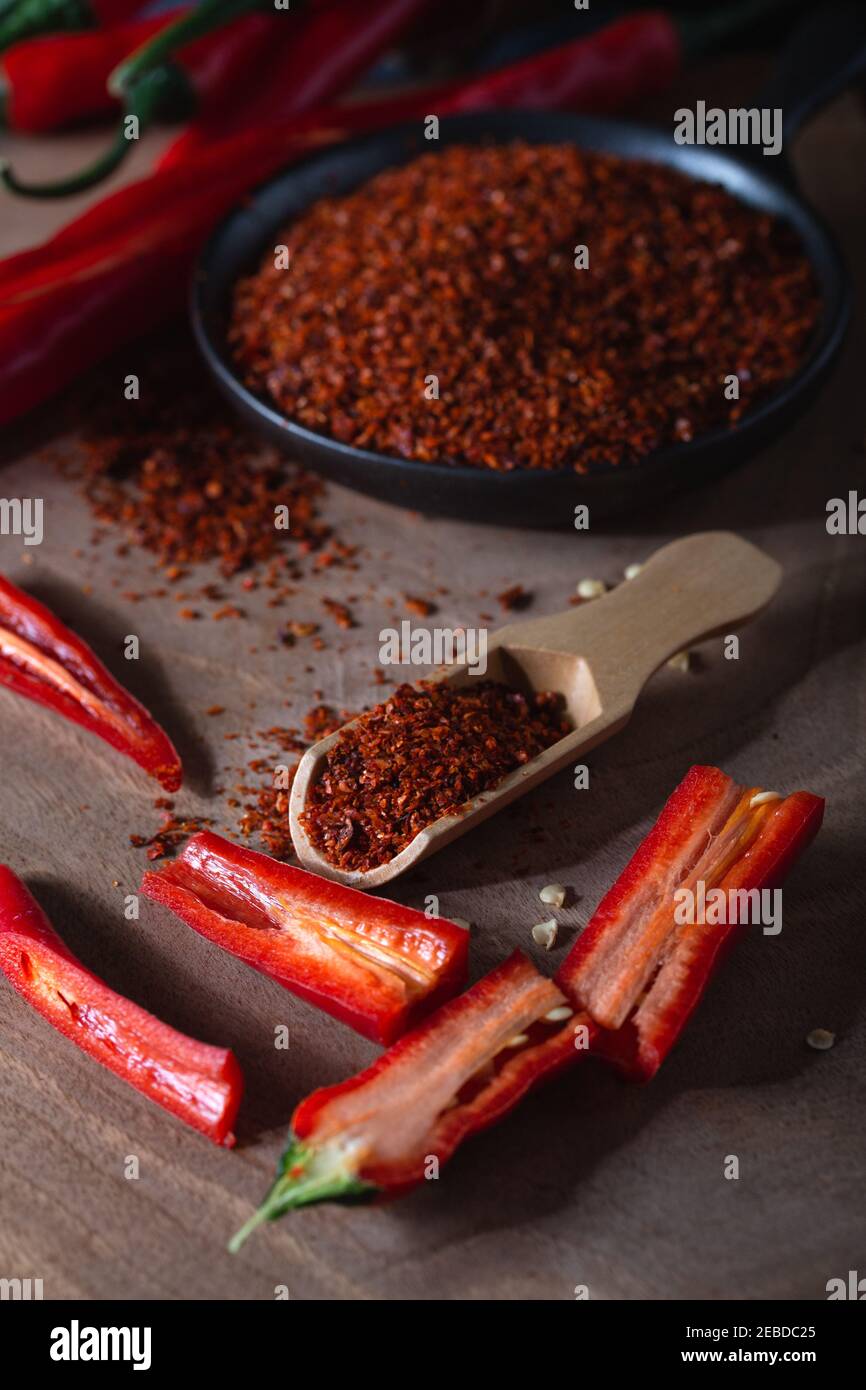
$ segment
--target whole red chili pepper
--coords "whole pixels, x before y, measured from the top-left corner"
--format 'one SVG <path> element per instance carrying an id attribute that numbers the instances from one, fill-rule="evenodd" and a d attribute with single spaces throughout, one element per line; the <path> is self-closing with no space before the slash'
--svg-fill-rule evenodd
<path id="1" fill-rule="evenodd" d="M 429 1173 L 431 1160 L 444 1164 L 464 1139 L 485 1129 L 511 1110 L 529 1090 L 586 1056 L 596 1030 L 586 1015 L 575 1016 L 559 989 L 518 951 L 464 994 L 444 1005 L 425 1022 L 402 1038 L 366 1070 L 344 1082 L 313 1092 L 294 1112 L 288 1145 L 281 1159 L 276 1180 L 260 1208 L 233 1238 L 228 1248 L 235 1252 L 255 1227 L 294 1208 L 325 1200 L 356 1200 L 396 1196 L 419 1184 Z"/>
<path id="2" fill-rule="evenodd" d="M 44 245 L 0 262 L 0 424 L 26 411 L 116 347 L 152 327 L 184 298 L 191 261 L 209 226 L 245 192 L 301 152 L 356 132 L 374 130 L 430 111 L 430 94 L 425 92 L 360 106 L 324 108 L 227 139 L 199 152 L 194 164 L 167 168 L 120 190 L 82 214 Z M 645 93 L 662 88 L 676 67 L 678 49 L 673 26 L 653 15 L 611 26 L 622 33 L 625 25 L 634 38 L 634 51 L 623 43 L 617 56 L 610 52 L 611 73 L 624 66 Z M 581 54 L 588 39 L 555 50 L 560 79 L 555 88 L 559 104 L 581 106 L 584 96 Z M 507 90 L 509 102 L 519 106 L 521 89 L 537 96 L 538 59 L 533 57 L 484 78 L 492 101 L 499 89 Z M 449 86 L 453 102 L 460 104 L 462 86 Z M 475 103 L 482 98 L 478 79 L 471 82 Z M 545 70 L 550 76 L 553 54 L 542 54 Z M 569 71 L 575 76 L 572 90 L 565 85 Z M 22 341 L 31 345 L 27 356 L 19 351 Z"/>
<path id="3" fill-rule="evenodd" d="M 0 575 L 0 684 L 41 704 L 89 730 L 134 761 L 157 779 L 167 791 L 175 791 L 181 786 L 182 772 L 180 759 L 169 738 L 143 706 L 111 676 L 90 648 L 45 606 Z"/>
<path id="4" fill-rule="evenodd" d="M 118 103 L 107 90 L 107 78 L 121 59 L 174 19 L 180 11 L 174 10 L 147 19 L 137 20 L 110 28 L 79 33 L 39 37 L 17 44 L 6 53 L 0 62 L 0 124 L 16 130 L 34 133 L 63 129 L 78 121 L 116 112 Z"/>
<path id="5" fill-rule="evenodd" d="M 198 149 L 245 129 L 263 128 L 272 118 L 284 119 L 335 98 L 372 64 L 377 56 L 407 32 L 425 12 L 434 8 L 434 0 L 377 0 L 360 7 L 355 0 L 346 0 L 304 17 L 295 38 L 283 46 L 264 83 L 235 103 L 225 103 L 223 111 L 197 121 L 165 149 L 156 167 L 168 167 L 193 155 Z"/>
<path id="6" fill-rule="evenodd" d="M 0 19 L 0 52 L 14 44 L 37 35 L 57 31 L 75 31 L 123 23 L 143 7 L 145 0 L 18 0 Z"/>
<path id="7" fill-rule="evenodd" d="M 731 945 L 752 901 L 743 895 L 777 887 L 820 828 L 825 802 L 807 791 L 781 798 L 752 787 L 740 787 L 716 767 L 693 767 L 670 797 L 656 823 L 599 906 L 555 978 L 558 985 L 576 1006 L 585 1009 L 601 1027 L 597 1049 L 628 1075 L 645 1080 L 653 1076 L 675 1042 L 702 995 L 723 951 Z M 705 897 L 706 921 L 678 922 L 677 891 Z"/>
<path id="8" fill-rule="evenodd" d="M 219 1145 L 231 1148 L 236 1140 L 232 1131 L 243 1089 L 243 1076 L 232 1051 L 201 1043 L 173 1029 L 136 1004 L 115 992 L 77 959 L 61 940 L 25 886 L 8 867 L 0 865 L 0 969 L 22 997 L 70 1041 L 147 1097 Z"/>
<path id="9" fill-rule="evenodd" d="M 466 977 L 468 932 L 452 923 L 345 887 L 234 844 L 208 831 L 193 836 L 177 859 L 143 876 L 142 893 L 167 907 L 199 933 L 375 1041 L 386 1044 L 398 1037 L 409 1024 L 460 988 Z"/>
<path id="10" fill-rule="evenodd" d="M 123 118 L 114 141 L 107 151 L 86 169 L 73 176 L 45 184 L 30 184 L 18 178 L 7 165 L 0 170 L 3 182 L 12 192 L 33 197 L 61 197 L 77 193 L 101 181 L 122 163 L 134 142 L 126 136 L 129 117 L 136 117 L 138 137 L 154 121 L 184 119 L 197 109 L 206 112 L 219 106 L 273 43 L 273 20 L 264 14 L 254 12 L 190 44 L 176 59 L 151 68 L 140 77 L 127 93 Z M 157 26 L 157 39 L 175 24 Z M 181 22 L 190 11 L 183 11 Z"/>

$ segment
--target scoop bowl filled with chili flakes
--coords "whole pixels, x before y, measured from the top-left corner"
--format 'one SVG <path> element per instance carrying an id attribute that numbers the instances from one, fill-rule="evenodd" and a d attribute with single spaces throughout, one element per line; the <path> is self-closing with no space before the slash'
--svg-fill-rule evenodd
<path id="1" fill-rule="evenodd" d="M 192 301 L 197 339 L 222 389 L 263 432 L 313 468 L 362 492 L 424 511 L 518 524 L 571 525 L 576 504 L 587 504 L 596 516 L 635 508 L 733 467 L 782 430 L 811 400 L 840 343 L 847 315 L 846 279 L 832 240 L 805 204 L 777 180 L 714 149 L 679 147 L 666 132 L 567 114 L 513 111 L 447 118 L 438 141 L 426 141 L 420 123 L 329 150 L 277 177 L 218 229 L 204 254 Z"/>

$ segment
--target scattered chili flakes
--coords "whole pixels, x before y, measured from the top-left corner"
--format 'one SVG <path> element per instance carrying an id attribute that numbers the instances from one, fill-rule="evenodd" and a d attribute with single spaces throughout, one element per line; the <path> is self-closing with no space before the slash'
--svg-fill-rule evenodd
<path id="1" fill-rule="evenodd" d="M 515 584 L 498 595 L 497 600 L 504 611 L 511 611 L 524 609 L 531 604 L 533 596 L 524 589 L 522 585 Z"/>
<path id="2" fill-rule="evenodd" d="M 129 838 L 132 845 L 137 848 L 146 848 L 148 860 L 156 860 L 174 853 L 185 839 L 214 824 L 212 818 L 202 817 L 178 818 L 171 812 L 165 816 L 162 824 L 154 834 L 148 837 L 138 834 L 131 834 Z"/>
<path id="3" fill-rule="evenodd" d="M 433 615 L 437 610 L 436 605 L 429 600 L 419 597 L 409 595 L 405 595 L 404 600 L 406 609 L 420 617 L 425 617 Z"/>
<path id="4" fill-rule="evenodd" d="M 278 235 L 291 249 L 292 273 L 288 278 L 267 253 L 257 271 L 236 284 L 229 335 L 237 367 L 246 383 L 303 425 L 347 443 L 404 458 L 499 470 L 571 468 L 581 473 L 634 463 L 657 449 L 733 424 L 792 376 L 804 359 L 820 308 L 818 286 L 799 237 L 788 224 L 739 200 L 722 187 L 700 182 L 667 166 L 559 145 L 515 143 L 485 147 L 455 145 L 380 173 L 349 195 L 320 199 Z M 424 389 L 429 372 L 438 375 L 438 397 L 432 405 Z M 575 244 L 589 247 L 591 265 L 576 267 Z M 728 399 L 725 377 L 737 375 L 739 398 Z"/>
<path id="5" fill-rule="evenodd" d="M 287 787 L 278 789 L 267 786 L 256 789 L 243 786 L 242 791 L 254 799 L 245 806 L 239 821 L 239 832 L 246 838 L 257 836 L 266 851 L 279 860 L 286 861 L 294 855 L 294 849 L 289 826 L 288 810 L 291 781 Z M 292 781 L 296 767 L 289 770 Z"/>
<path id="6" fill-rule="evenodd" d="M 287 645 L 293 645 L 296 639 L 315 635 L 319 630 L 319 624 L 312 622 L 306 622 L 294 620 L 286 624 L 280 635 L 282 642 Z"/>
<path id="7" fill-rule="evenodd" d="M 561 696 L 546 692 L 530 696 L 498 682 L 484 681 L 457 688 L 442 682 L 423 681 L 417 686 L 401 685 L 384 701 L 348 727 L 327 754 L 320 778 L 310 791 L 302 822 L 313 844 L 335 867 L 364 871 L 393 858 L 421 830 L 443 816 L 455 814 L 477 795 L 496 786 L 505 776 L 563 737 L 570 729 Z"/>
<path id="8" fill-rule="evenodd" d="M 313 706 L 305 715 L 303 722 L 304 735 L 309 743 L 317 742 L 335 732 L 344 724 L 357 716 L 346 711 L 339 713 L 330 706 L 322 703 Z"/>
<path id="9" fill-rule="evenodd" d="M 356 626 L 355 620 L 349 608 L 344 604 L 327 597 L 322 599 L 322 604 L 340 628 L 348 630 Z"/>
<path id="10" fill-rule="evenodd" d="M 236 419 L 207 376 L 189 339 L 176 333 L 143 343 L 141 361 L 128 367 L 140 377 L 140 401 L 119 399 L 113 374 L 107 390 L 104 371 L 92 376 L 89 399 L 75 398 L 75 420 L 87 420 L 83 431 L 84 461 L 81 476 L 84 494 L 99 523 L 106 528 L 121 527 L 129 542 L 154 553 L 169 583 L 176 583 L 194 564 L 215 561 L 226 578 L 254 565 L 268 564 L 267 585 L 274 586 L 284 574 L 287 546 L 296 556 L 329 546 L 330 563 L 342 563 L 355 551 L 335 539 L 317 511 L 325 490 L 321 482 L 268 449 Z M 275 526 L 276 507 L 288 507 L 289 528 Z"/>

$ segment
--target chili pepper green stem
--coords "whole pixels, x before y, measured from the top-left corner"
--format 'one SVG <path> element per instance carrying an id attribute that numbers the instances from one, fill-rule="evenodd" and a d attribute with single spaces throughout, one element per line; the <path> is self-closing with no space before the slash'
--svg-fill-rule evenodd
<path id="1" fill-rule="evenodd" d="M 66 30 L 76 31 L 93 27 L 94 19 L 87 0 L 18 0 L 17 5 L 0 7 L 0 52 L 21 40 L 44 33 Z"/>
<path id="2" fill-rule="evenodd" d="M 8 165 L 0 165 L 0 178 L 7 189 L 21 196 L 33 198 L 54 198 L 74 195 L 99 183 L 122 164 L 134 142 L 127 134 L 127 118 L 137 116 L 139 134 L 156 120 L 181 120 L 189 116 L 195 108 L 195 96 L 185 72 L 176 64 L 166 64 L 144 74 L 127 94 L 124 113 L 114 140 L 106 152 L 84 170 L 62 180 L 43 184 L 32 184 L 18 178 Z"/>
<path id="3" fill-rule="evenodd" d="M 273 0 L 202 0 L 191 11 L 165 27 L 128 57 L 109 75 L 108 90 L 121 100 L 129 90 L 138 83 L 143 75 L 164 62 L 180 48 L 241 16 L 257 10 L 269 10 L 273 8 Z"/>
<path id="4" fill-rule="evenodd" d="M 339 1147 L 315 1148 L 291 1136 L 289 1142 L 280 1160 L 277 1177 L 261 1205 L 227 1243 L 229 1252 L 236 1253 L 252 1232 L 261 1224 L 277 1219 L 289 1210 L 318 1202 L 331 1200 L 346 1201 L 368 1200 L 376 1194 L 375 1186 L 360 1179 L 352 1171 Z"/>

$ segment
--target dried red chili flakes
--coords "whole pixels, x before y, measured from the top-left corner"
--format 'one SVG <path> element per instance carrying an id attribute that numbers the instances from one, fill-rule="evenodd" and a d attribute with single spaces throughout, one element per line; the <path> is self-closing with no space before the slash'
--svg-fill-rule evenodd
<path id="1" fill-rule="evenodd" d="M 322 199 L 280 233 L 292 253 L 291 277 L 276 269 L 271 255 L 235 288 L 230 336 L 237 367 L 248 385 L 310 428 L 349 443 L 403 457 L 495 469 L 571 467 L 580 472 L 634 462 L 659 447 L 732 423 L 791 376 L 803 359 L 820 308 L 817 285 L 799 239 L 787 224 L 743 204 L 722 188 L 698 182 L 667 167 L 559 146 L 516 143 L 489 147 L 448 147 L 382 173 L 348 196 Z M 739 376 L 739 400 L 725 399 L 725 376 Z M 575 267 L 576 245 L 589 247 L 589 269 Z M 430 372 L 438 376 L 439 396 L 432 404 L 425 389 Z"/>
<path id="2" fill-rule="evenodd" d="M 523 610 L 531 604 L 533 596 L 524 589 L 522 585 L 515 584 L 498 595 L 496 600 L 505 611 Z"/>
<path id="3" fill-rule="evenodd" d="M 334 732 L 344 724 L 355 718 L 355 714 L 346 711 L 338 712 L 329 705 L 319 703 L 308 710 L 304 717 L 303 724 L 304 734 L 309 743 L 314 743 Z"/>
<path id="4" fill-rule="evenodd" d="M 290 788 L 297 765 L 289 769 L 289 785 L 278 789 L 272 786 L 257 788 L 242 786 L 238 791 L 252 799 L 244 804 L 238 825 L 239 832 L 246 838 L 256 837 L 266 851 L 276 858 L 285 861 L 293 856 L 294 850 L 289 827 L 288 811 Z"/>
<path id="5" fill-rule="evenodd" d="M 436 605 L 431 601 L 422 597 L 408 595 L 404 595 L 404 605 L 407 610 L 421 617 L 425 617 L 433 615 L 437 610 Z"/>
<path id="6" fill-rule="evenodd" d="M 285 554 L 287 544 L 297 556 L 330 544 L 331 563 L 340 563 L 354 551 L 331 537 L 331 528 L 318 516 L 324 488 L 316 478 L 287 463 L 278 452 L 263 449 L 259 440 L 238 422 L 207 377 L 192 346 L 183 338 L 174 346 L 162 339 L 144 345 L 138 372 L 141 393 L 139 401 L 119 400 L 114 375 L 107 387 L 103 374 L 94 377 L 91 402 L 83 409 L 78 398 L 75 420 L 84 419 L 83 491 L 101 525 L 121 528 L 129 541 L 154 553 L 169 582 L 176 583 L 194 564 L 215 560 L 225 576 L 266 561 L 270 567 L 265 582 L 275 588 L 298 563 Z M 216 603 L 222 597 L 216 585 L 205 585 L 200 596 Z M 278 508 L 288 508 L 289 528 L 277 526 Z M 229 605 L 220 612 L 222 617 L 241 616 Z"/>
<path id="7" fill-rule="evenodd" d="M 356 626 L 355 620 L 348 606 L 328 597 L 322 599 L 322 604 L 340 628 L 348 630 Z"/>
<path id="8" fill-rule="evenodd" d="M 286 645 L 293 646 L 296 639 L 313 636 L 319 631 L 319 625 L 314 622 L 307 622 L 294 620 L 286 624 L 285 628 L 280 632 L 280 639 Z"/>
<path id="9" fill-rule="evenodd" d="M 147 848 L 147 858 L 152 861 L 171 854 L 189 837 L 214 824 L 213 819 L 206 817 L 196 817 L 182 818 L 167 813 L 158 831 L 148 837 L 138 834 L 130 834 L 129 839 L 134 848 Z"/>
<path id="10" fill-rule="evenodd" d="M 493 681 L 474 682 L 464 689 L 426 680 L 415 687 L 404 684 L 342 734 L 326 756 L 321 777 L 312 788 L 301 820 L 314 845 L 329 861 L 343 869 L 366 870 L 391 859 L 422 829 L 441 817 L 453 814 L 478 794 L 497 785 L 509 773 L 563 737 L 570 729 L 560 696 L 546 692 L 527 696 L 515 689 Z"/>

